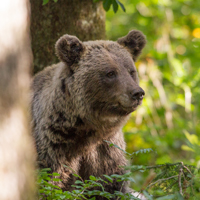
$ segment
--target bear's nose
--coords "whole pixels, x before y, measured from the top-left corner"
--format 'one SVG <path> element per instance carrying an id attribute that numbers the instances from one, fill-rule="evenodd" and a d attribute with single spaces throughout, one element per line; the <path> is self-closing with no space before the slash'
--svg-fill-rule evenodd
<path id="1" fill-rule="evenodd" d="M 134 90 L 131 92 L 130 93 L 132 99 L 135 100 L 142 100 L 144 95 L 145 95 L 145 93 L 143 89 L 142 88 L 138 88 L 140 89 Z"/>

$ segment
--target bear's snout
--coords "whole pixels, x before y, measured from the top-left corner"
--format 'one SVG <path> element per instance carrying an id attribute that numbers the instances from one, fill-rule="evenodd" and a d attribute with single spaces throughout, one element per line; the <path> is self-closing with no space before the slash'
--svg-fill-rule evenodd
<path id="1" fill-rule="evenodd" d="M 139 88 L 134 90 L 130 92 L 130 98 L 133 100 L 138 100 L 138 101 L 143 99 L 143 98 L 145 94 L 144 90 L 143 89 L 139 87 Z"/>
<path id="2" fill-rule="evenodd" d="M 139 106 L 137 105 L 141 105 L 142 103 L 143 98 L 145 94 L 144 90 L 141 87 L 137 86 L 139 87 L 135 87 L 135 89 L 129 89 L 127 92 L 122 94 L 118 96 L 119 105 L 124 109 L 127 111 L 132 112 Z"/>

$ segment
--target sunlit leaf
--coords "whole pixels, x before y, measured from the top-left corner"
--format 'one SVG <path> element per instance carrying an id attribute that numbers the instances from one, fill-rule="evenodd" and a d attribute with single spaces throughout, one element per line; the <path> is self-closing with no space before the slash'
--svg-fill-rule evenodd
<path id="1" fill-rule="evenodd" d="M 112 0 L 113 10 L 115 13 L 116 13 L 118 9 L 118 5 L 116 1 L 117 0 Z"/>
<path id="2" fill-rule="evenodd" d="M 115 1 L 120 5 L 120 6 L 125 13 L 126 11 L 126 10 L 123 4 L 118 0 Z"/>
<path id="3" fill-rule="evenodd" d="M 103 6 L 106 11 L 108 11 L 109 10 L 112 3 L 112 0 L 103 0 Z"/>
<path id="4" fill-rule="evenodd" d="M 50 1 L 48 0 L 43 0 L 43 4 L 41 5 L 45 5 Z"/>

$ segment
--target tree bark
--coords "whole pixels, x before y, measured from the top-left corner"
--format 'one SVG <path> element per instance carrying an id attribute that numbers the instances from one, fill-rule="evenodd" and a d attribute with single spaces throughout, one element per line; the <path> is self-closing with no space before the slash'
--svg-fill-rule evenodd
<path id="1" fill-rule="evenodd" d="M 31 24 L 32 46 L 34 58 L 34 73 L 35 73 L 41 70 L 45 67 L 58 61 L 57 57 L 55 55 L 55 43 L 61 35 L 67 34 L 76 35 L 79 39 L 83 41 L 101 39 L 105 39 L 105 12 L 102 5 L 102 2 L 93 3 L 93 0 L 60 0 L 56 3 L 52 0 L 49 1 L 47 5 L 42 6 L 42 0 L 31 0 L 31 9 L 32 15 Z"/>
<path id="2" fill-rule="evenodd" d="M 7 0 L 0 3 L 0 25 L 1 29 L 0 36 L 0 113 L 0 200 L 35 200 L 35 173 L 34 168 L 35 154 L 32 141 L 30 134 L 28 107 L 29 101 L 29 85 L 30 79 L 29 73 L 32 59 L 30 46 L 29 31 L 28 32 L 29 26 L 29 0 Z"/>

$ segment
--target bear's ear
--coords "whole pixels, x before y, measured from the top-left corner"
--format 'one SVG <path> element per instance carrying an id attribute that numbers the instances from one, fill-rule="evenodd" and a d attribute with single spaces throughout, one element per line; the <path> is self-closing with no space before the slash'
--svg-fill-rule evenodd
<path id="1" fill-rule="evenodd" d="M 143 34 L 143 33 L 137 30 L 133 30 L 131 31 L 130 31 L 127 35 L 123 37 L 118 39 L 117 42 L 121 45 L 129 49 L 129 50 L 133 57 L 134 62 L 140 54 L 146 43 L 146 38 Z"/>
<path id="2" fill-rule="evenodd" d="M 56 51 L 56 54 L 60 60 L 64 62 L 69 66 L 73 65 L 73 64 L 78 62 L 79 61 L 82 54 L 84 50 L 84 46 L 83 44 L 77 37 L 69 35 L 65 34 L 67 35 L 62 36 L 56 43 L 55 47 Z"/>

